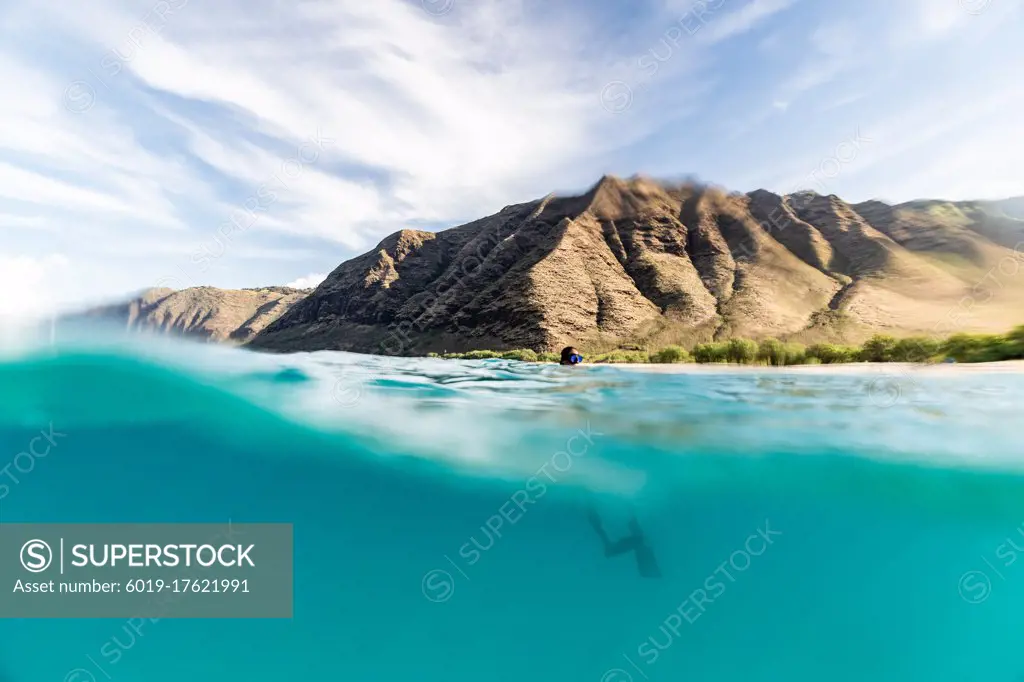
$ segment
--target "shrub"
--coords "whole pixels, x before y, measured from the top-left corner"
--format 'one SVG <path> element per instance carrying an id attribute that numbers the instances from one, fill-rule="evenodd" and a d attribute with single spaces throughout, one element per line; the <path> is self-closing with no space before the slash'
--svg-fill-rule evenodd
<path id="1" fill-rule="evenodd" d="M 1008 360 L 1014 357 L 1008 336 L 996 335 L 983 335 L 983 346 L 972 361 L 977 362 L 988 362 Z"/>
<path id="2" fill-rule="evenodd" d="M 642 363 L 647 364 L 650 360 L 648 354 L 643 351 L 636 351 L 617 350 L 594 357 L 592 362 L 596 364 L 631 363 Z"/>
<path id="3" fill-rule="evenodd" d="M 952 358 L 959 362 L 965 362 L 983 348 L 983 343 L 977 335 L 962 333 L 952 335 L 943 342 L 941 348 L 942 352 L 947 356 Z"/>
<path id="4" fill-rule="evenodd" d="M 501 354 L 501 359 L 512 360 L 516 360 L 526 362 L 537 362 L 539 358 L 538 354 L 531 349 L 515 349 L 517 350 L 506 351 Z"/>
<path id="5" fill-rule="evenodd" d="M 610 352 L 586 358 L 589 362 L 598 364 L 621 363 L 679 363 L 683 362 L 752 364 L 758 362 L 779 366 L 813 363 L 833 364 L 859 361 L 876 362 L 924 362 L 941 355 L 963 362 L 986 362 L 1024 358 L 1024 324 L 1003 335 L 959 333 L 941 341 L 928 337 L 911 337 L 898 340 L 892 336 L 879 334 L 872 337 L 860 348 L 836 344 L 820 343 L 806 348 L 801 344 L 785 343 L 773 338 L 766 339 L 758 343 L 747 339 L 735 338 L 725 342 L 710 342 L 695 346 L 691 354 L 680 346 L 672 345 L 650 354 L 636 346 L 624 346 Z M 476 350 L 463 353 L 428 353 L 427 357 L 435 358 L 479 360 L 495 358 L 528 362 L 560 362 L 560 354 L 552 352 L 537 353 L 531 349 L 515 349 L 506 351 Z"/>
<path id="6" fill-rule="evenodd" d="M 758 360 L 765 362 L 770 365 L 774 365 L 779 364 L 775 361 L 782 355 L 783 344 L 778 340 L 771 337 L 760 342 L 758 353 Z"/>
<path id="7" fill-rule="evenodd" d="M 1024 359 L 1024 325 L 1014 328 L 1006 337 L 1006 349 L 1007 359 Z"/>
<path id="8" fill-rule="evenodd" d="M 806 350 L 803 345 L 794 343 L 785 343 L 773 338 L 762 340 L 758 348 L 757 359 L 772 366 L 781 366 L 803 364 L 806 360 Z"/>
<path id="9" fill-rule="evenodd" d="M 748 339 L 736 338 L 728 342 L 726 350 L 726 357 L 729 362 L 740 364 L 752 364 L 757 360 L 759 347 L 757 343 Z"/>
<path id="10" fill-rule="evenodd" d="M 726 362 L 728 351 L 728 344 L 713 342 L 697 345 L 693 351 L 693 356 L 696 362 L 705 364 Z"/>
<path id="11" fill-rule="evenodd" d="M 941 349 L 946 355 L 960 362 L 987 362 L 1011 359 L 1018 357 L 1015 353 L 1019 331 L 1016 329 L 1006 336 L 983 334 L 957 334 L 950 337 L 942 344 Z"/>
<path id="12" fill-rule="evenodd" d="M 663 364 L 682 363 L 691 361 L 690 354 L 683 348 L 679 346 L 670 345 L 650 355 L 650 362 Z"/>
<path id="13" fill-rule="evenodd" d="M 894 337 L 887 335 L 875 335 L 865 342 L 861 350 L 860 359 L 867 362 L 893 362 L 894 352 L 898 342 Z"/>
<path id="14" fill-rule="evenodd" d="M 786 343 L 783 347 L 783 365 L 794 365 L 805 364 L 807 361 L 806 348 L 803 344 L 795 343 Z"/>
<path id="15" fill-rule="evenodd" d="M 925 362 L 940 352 L 940 341 L 927 337 L 910 337 L 898 341 L 892 351 L 892 360 L 896 362 Z"/>
<path id="16" fill-rule="evenodd" d="M 498 352 L 487 350 L 475 350 L 460 354 L 455 354 L 453 357 L 460 359 L 474 360 L 487 359 L 494 359 L 502 357 Z"/>
<path id="17" fill-rule="evenodd" d="M 834 364 L 856 362 L 860 349 L 855 347 L 832 344 L 815 344 L 808 348 L 805 355 L 809 359 L 813 358 L 823 364 Z"/>

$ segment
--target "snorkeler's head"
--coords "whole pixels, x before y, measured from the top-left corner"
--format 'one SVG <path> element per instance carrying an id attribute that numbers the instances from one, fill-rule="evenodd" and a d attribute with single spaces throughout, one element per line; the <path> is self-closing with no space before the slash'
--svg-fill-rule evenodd
<path id="1" fill-rule="evenodd" d="M 567 347 L 561 350 L 561 356 L 560 365 L 576 365 L 583 362 L 583 356 L 573 347 Z"/>

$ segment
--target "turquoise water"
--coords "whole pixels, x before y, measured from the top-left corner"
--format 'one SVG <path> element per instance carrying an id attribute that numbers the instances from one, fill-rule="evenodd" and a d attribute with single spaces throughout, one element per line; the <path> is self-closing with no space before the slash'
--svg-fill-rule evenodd
<path id="1" fill-rule="evenodd" d="M 10 464 L 40 430 L 58 433 L 47 456 L 19 462 L 0 505 L 3 522 L 289 522 L 295 529 L 295 614 L 292 620 L 160 620 L 133 637 L 123 620 L 0 620 L 0 677 L 4 682 L 378 680 L 637 682 L 680 679 L 712 682 L 1019 681 L 1024 672 L 1024 560 L 1024 485 L 1020 431 L 1024 375 L 841 374 L 704 371 L 693 374 L 652 374 L 608 367 L 573 369 L 498 361 L 458 362 L 321 353 L 275 356 L 181 342 L 109 340 L 12 351 L 0 360 L 0 465 Z M 606 559 L 585 510 L 596 509 L 614 540 L 635 514 L 663 576 L 643 579 L 631 554 Z"/>

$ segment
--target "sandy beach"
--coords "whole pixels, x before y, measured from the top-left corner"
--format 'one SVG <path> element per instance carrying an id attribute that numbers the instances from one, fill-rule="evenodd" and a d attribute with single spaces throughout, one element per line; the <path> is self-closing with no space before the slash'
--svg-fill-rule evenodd
<path id="1" fill-rule="evenodd" d="M 783 367 L 774 367 L 759 365 L 713 364 L 680 363 L 674 364 L 656 364 L 630 363 L 599 365 L 592 366 L 612 367 L 645 372 L 687 374 L 732 372 L 773 373 L 860 374 L 902 375 L 911 374 L 926 374 L 932 376 L 958 376 L 966 374 L 1024 374 L 1024 360 L 1007 361 L 986 363 L 952 363 L 930 364 L 900 363 L 862 363 L 799 365 Z"/>

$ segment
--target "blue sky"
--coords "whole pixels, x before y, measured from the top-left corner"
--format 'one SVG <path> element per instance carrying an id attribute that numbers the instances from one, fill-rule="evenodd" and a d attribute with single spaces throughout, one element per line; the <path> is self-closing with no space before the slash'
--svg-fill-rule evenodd
<path id="1" fill-rule="evenodd" d="M 780 192 L 811 189 L 849 199 L 996 198 L 1024 194 L 1024 9 L 1018 0 L 386 0 L 159 0 L 96 0 L 80 7 L 55 0 L 0 0 L 0 79 L 7 91 L 0 113 L 0 291 L 0 316 L 17 316 L 154 286 L 252 286 L 316 281 L 342 261 L 365 251 L 398 228 L 446 228 L 549 193 L 582 190 L 605 173 L 699 178 L 739 191 L 764 187 Z"/>

